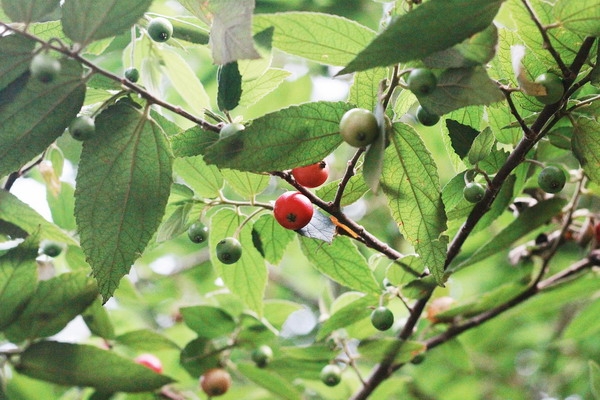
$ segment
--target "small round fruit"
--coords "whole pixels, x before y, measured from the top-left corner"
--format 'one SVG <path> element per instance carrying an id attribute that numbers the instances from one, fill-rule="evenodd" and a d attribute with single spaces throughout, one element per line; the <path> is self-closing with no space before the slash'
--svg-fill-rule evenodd
<path id="1" fill-rule="evenodd" d="M 420 105 L 417 109 L 416 114 L 417 119 L 422 125 L 427 126 L 434 126 L 440 120 L 440 116 L 436 114 L 430 112 L 421 106 Z"/>
<path id="2" fill-rule="evenodd" d="M 308 188 L 314 188 L 319 186 L 323 184 L 328 179 L 329 173 L 329 166 L 326 161 L 323 160 L 314 164 L 302 167 L 299 167 L 292 169 L 291 173 L 298 184 Z"/>
<path id="3" fill-rule="evenodd" d="M 382 306 L 375 308 L 372 312 L 370 317 L 372 325 L 377 329 L 381 331 L 385 331 L 392 327 L 394 320 L 394 316 L 392 312 L 387 307 Z"/>
<path id="4" fill-rule="evenodd" d="M 163 368 L 162 363 L 157 357 L 152 354 L 141 354 L 140 356 L 136 357 L 134 361 L 138 364 L 142 365 L 154 371 L 159 374 L 163 372 Z"/>
<path id="5" fill-rule="evenodd" d="M 435 299 L 431 301 L 427 308 L 426 313 L 426 318 L 432 323 L 437 323 L 442 322 L 438 317 L 438 315 L 450 309 L 455 302 L 453 298 L 448 296 L 444 296 Z"/>
<path id="6" fill-rule="evenodd" d="M 379 127 L 375 116 L 371 111 L 360 108 L 355 108 L 346 112 L 341 118 L 339 126 L 340 132 L 345 142 L 352 146 L 360 148 L 365 147 L 373 143 L 379 135 Z"/>
<path id="7" fill-rule="evenodd" d="M 230 123 L 223 126 L 220 131 L 220 135 L 221 139 L 223 139 L 236 133 L 245 129 L 244 125 L 240 123 Z"/>
<path id="8" fill-rule="evenodd" d="M 535 83 L 543 85 L 546 90 L 547 94 L 540 96 L 536 96 L 537 99 L 544 104 L 553 104 L 559 101 L 562 97 L 564 93 L 564 88 L 562 80 L 559 76 L 553 73 L 548 72 L 540 75 L 535 79 Z"/>
<path id="9" fill-rule="evenodd" d="M 254 350 L 251 355 L 251 359 L 255 362 L 256 366 L 260 368 L 264 368 L 271 361 L 273 357 L 273 351 L 269 346 L 265 345 L 261 345 L 261 346 Z"/>
<path id="10" fill-rule="evenodd" d="M 213 368 L 206 371 L 200 378 L 200 385 L 203 391 L 209 396 L 220 396 L 224 394 L 228 391 L 231 386 L 232 382 L 230 374 L 226 370 L 219 368 Z"/>
<path id="11" fill-rule="evenodd" d="M 273 212 L 275 218 L 280 225 L 287 229 L 296 230 L 303 228 L 309 223 L 312 218 L 314 211 L 312 204 L 306 196 L 299 192 L 290 191 L 281 195 L 275 202 Z"/>
<path id="12" fill-rule="evenodd" d="M 241 257 L 242 251 L 242 247 L 240 243 L 236 238 L 232 237 L 228 237 L 218 242 L 216 246 L 216 254 L 219 261 L 225 264 L 232 264 L 238 261 Z"/>
<path id="13" fill-rule="evenodd" d="M 341 379 L 341 370 L 338 365 L 332 364 L 328 364 L 321 370 L 320 374 L 320 378 L 323 383 L 328 386 L 335 386 L 340 383 Z"/>
<path id="14" fill-rule="evenodd" d="M 62 245 L 58 243 L 50 241 L 46 241 L 42 243 L 42 245 L 41 250 L 43 254 L 49 257 L 53 258 L 58 256 L 62 253 L 63 249 Z"/>
<path id="15" fill-rule="evenodd" d="M 140 75 L 138 69 L 133 67 L 132 67 L 125 69 L 124 75 L 127 80 L 134 83 L 138 81 Z"/>
<path id="16" fill-rule="evenodd" d="M 485 192 L 485 188 L 480 184 L 476 182 L 470 182 L 463 188 L 463 195 L 466 200 L 471 203 L 477 203 L 483 199 Z"/>
<path id="17" fill-rule="evenodd" d="M 437 85 L 437 79 L 431 70 L 424 68 L 417 68 L 412 70 L 409 74 L 407 79 L 407 83 L 409 90 L 418 95 L 427 95 L 433 92 Z"/>
<path id="18" fill-rule="evenodd" d="M 557 193 L 561 191 L 564 187 L 566 182 L 566 177 L 564 173 L 561 168 L 554 166 L 548 166 L 543 169 L 538 176 L 538 184 L 540 188 L 544 191 L 548 193 Z"/>
<path id="19" fill-rule="evenodd" d="M 30 65 L 30 72 L 33 77 L 41 82 L 46 83 L 50 83 L 57 77 L 61 70 L 61 65 L 59 60 L 45 53 L 37 53 L 32 59 Z"/>
<path id="20" fill-rule="evenodd" d="M 93 119 L 88 116 L 83 115 L 75 118 L 71 123 L 69 127 L 69 132 L 71 136 L 75 139 L 79 141 L 83 141 L 89 139 L 94 135 L 95 131 L 95 123 Z"/>
<path id="21" fill-rule="evenodd" d="M 208 227 L 200 222 L 196 222 L 191 225 L 188 229 L 188 236 L 191 241 L 195 243 L 201 243 L 205 242 L 208 237 Z"/>
<path id="22" fill-rule="evenodd" d="M 158 17 L 151 20 L 148 25 L 147 29 L 148 33 L 152 40 L 156 42 L 165 42 L 170 39 L 173 33 L 173 26 L 171 22 L 167 19 L 162 17 Z"/>

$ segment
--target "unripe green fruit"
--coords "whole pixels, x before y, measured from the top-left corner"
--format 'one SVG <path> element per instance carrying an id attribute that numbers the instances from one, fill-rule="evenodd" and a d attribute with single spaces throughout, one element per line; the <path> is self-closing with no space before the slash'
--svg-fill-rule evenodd
<path id="1" fill-rule="evenodd" d="M 208 237 L 208 227 L 201 222 L 197 222 L 193 224 L 188 228 L 188 236 L 191 241 L 195 243 L 201 243 L 205 242 Z"/>
<path id="2" fill-rule="evenodd" d="M 339 127 L 341 136 L 345 142 L 354 147 L 362 148 L 372 144 L 377 138 L 379 134 L 379 129 L 376 117 L 371 111 L 359 108 L 355 108 L 346 112 L 341 118 Z"/>
<path id="3" fill-rule="evenodd" d="M 394 316 L 392 312 L 387 307 L 381 306 L 374 309 L 371 314 L 370 317 L 372 325 L 377 329 L 381 331 L 387 330 L 393 326 L 394 320 Z"/>
<path id="4" fill-rule="evenodd" d="M 564 87 L 561 79 L 558 75 L 548 72 L 540 75 L 535 79 L 535 83 L 541 84 L 545 87 L 547 94 L 542 96 L 536 96 L 537 99 L 544 104 L 553 104 L 559 101 L 562 97 L 564 93 Z"/>
<path id="5" fill-rule="evenodd" d="M 543 169 L 538 176 L 538 184 L 542 190 L 548 193 L 557 193 L 561 191 L 564 187 L 566 182 L 566 177 L 564 172 L 559 167 L 553 166 L 548 166 Z"/>
<path id="6" fill-rule="evenodd" d="M 410 90 L 417 95 L 427 95 L 431 93 L 435 90 L 437 83 L 437 79 L 435 75 L 428 69 L 424 68 L 416 68 L 409 73 L 407 80 L 407 85 Z"/>
<path id="7" fill-rule="evenodd" d="M 127 80 L 134 83 L 138 81 L 140 75 L 138 69 L 133 67 L 132 67 L 125 69 L 124 75 Z"/>
<path id="8" fill-rule="evenodd" d="M 89 139 L 94 135 L 95 131 L 95 123 L 93 119 L 88 116 L 83 115 L 75 118 L 71 123 L 69 127 L 69 132 L 71 136 L 75 139 L 79 141 L 83 141 Z"/>
<path id="9" fill-rule="evenodd" d="M 220 135 L 221 139 L 223 139 L 236 133 L 245 129 L 244 125 L 240 123 L 230 123 L 223 126 L 220 131 Z"/>
<path id="10" fill-rule="evenodd" d="M 440 120 L 440 116 L 436 114 L 430 112 L 421 106 L 420 105 L 417 109 L 416 114 L 417 119 L 422 125 L 427 126 L 434 126 Z"/>
<path id="11" fill-rule="evenodd" d="M 42 247 L 41 249 L 42 253 L 46 255 L 46 256 L 53 257 L 53 258 L 58 256 L 62 253 L 63 249 L 62 245 L 58 243 L 49 241 L 46 241 L 42 243 Z"/>
<path id="12" fill-rule="evenodd" d="M 232 264 L 238 261 L 241 257 L 242 251 L 242 247 L 239 241 L 235 238 L 231 237 L 228 237 L 218 242 L 216 246 L 216 254 L 219 261 L 225 264 Z"/>
<path id="13" fill-rule="evenodd" d="M 341 370 L 338 366 L 333 364 L 329 364 L 322 369 L 320 373 L 320 378 L 323 383 L 328 386 L 335 386 L 340 383 L 341 379 Z"/>
<path id="14" fill-rule="evenodd" d="M 485 188 L 481 184 L 474 182 L 470 182 L 464 187 L 463 191 L 463 195 L 466 200 L 471 203 L 478 203 L 484 196 L 485 192 Z"/>
<path id="15" fill-rule="evenodd" d="M 32 59 L 30 65 L 30 70 L 31 76 L 43 83 L 49 83 L 53 81 L 59 74 L 61 70 L 61 65 L 59 60 L 45 53 L 37 53 Z"/>
<path id="16" fill-rule="evenodd" d="M 171 22 L 167 19 L 162 17 L 158 17 L 151 20 L 147 28 L 148 33 L 152 40 L 156 42 L 165 42 L 170 39 L 173 33 L 173 26 Z"/>
<path id="17" fill-rule="evenodd" d="M 263 345 L 253 351 L 251 355 L 251 358 L 259 368 L 264 368 L 272 360 L 273 356 L 273 351 L 268 345 Z"/>

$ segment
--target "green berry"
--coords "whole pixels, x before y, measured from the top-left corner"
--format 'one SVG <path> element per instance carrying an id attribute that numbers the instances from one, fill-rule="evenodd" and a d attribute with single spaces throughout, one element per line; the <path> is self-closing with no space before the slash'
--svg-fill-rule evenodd
<path id="1" fill-rule="evenodd" d="M 216 254 L 219 261 L 225 264 L 232 264 L 236 262 L 240 259 L 242 252 L 242 247 L 240 243 L 237 239 L 232 237 L 228 237 L 218 242 L 216 246 Z"/>
<path id="2" fill-rule="evenodd" d="M 546 90 L 547 94 L 540 96 L 536 96 L 537 99 L 544 104 L 553 104 L 557 102 L 561 99 L 564 94 L 564 88 L 562 80 L 558 75 L 551 73 L 544 73 L 535 78 L 535 83 L 543 85 Z"/>
<path id="3" fill-rule="evenodd" d="M 273 356 L 273 351 L 268 345 L 263 345 L 253 351 L 251 355 L 251 358 L 259 368 L 264 368 L 272 360 Z"/>
<path id="4" fill-rule="evenodd" d="M 471 203 L 478 203 L 484 196 L 485 192 L 485 188 L 481 184 L 474 182 L 470 182 L 463 188 L 463 195 L 466 200 Z"/>
<path id="5" fill-rule="evenodd" d="M 201 243 L 205 242 L 208 237 L 208 227 L 200 222 L 196 222 L 191 225 L 188 229 L 188 236 L 191 241 L 195 243 Z"/>
<path id="6" fill-rule="evenodd" d="M 344 141 L 354 147 L 362 148 L 372 144 L 377 138 L 379 134 L 379 129 L 376 117 L 371 111 L 360 108 L 355 108 L 346 112 L 342 117 L 339 125 L 340 133 Z"/>
<path id="7" fill-rule="evenodd" d="M 435 75 L 428 69 L 424 68 L 416 68 L 411 71 L 408 76 L 407 81 L 407 85 L 410 90 L 417 95 L 427 95 L 431 93 L 435 90 L 437 83 L 437 79 Z"/>
<path id="8" fill-rule="evenodd" d="M 158 17 L 151 20 L 147 28 L 148 33 L 152 40 L 156 42 L 165 42 L 170 39 L 173 33 L 173 26 L 171 22 L 167 19 L 162 17 Z"/>
<path id="9" fill-rule="evenodd" d="M 90 138 L 94 135 L 95 131 L 95 123 L 93 119 L 88 116 L 83 115 L 75 118 L 71 123 L 69 127 L 69 132 L 72 137 L 77 140 L 82 141 L 86 140 Z"/>
<path id="10" fill-rule="evenodd" d="M 50 241 L 45 241 L 47 242 L 42 243 L 41 249 L 42 253 L 48 256 L 53 258 L 58 256 L 62 253 L 63 249 L 62 245 L 58 243 Z"/>
<path id="11" fill-rule="evenodd" d="M 335 386 L 340 383 L 341 379 L 341 370 L 338 366 L 333 364 L 329 364 L 322 369 L 320 373 L 320 378 L 323 383 L 328 386 Z"/>
<path id="12" fill-rule="evenodd" d="M 372 325 L 377 329 L 381 331 L 385 331 L 392 327 L 394 320 L 394 316 L 392 312 L 387 307 L 382 306 L 375 308 L 372 312 L 370 317 Z"/>
<path id="13" fill-rule="evenodd" d="M 436 114 L 430 112 L 421 106 L 420 105 L 417 109 L 416 114 L 417 119 L 422 125 L 427 126 L 434 126 L 440 120 L 440 116 Z"/>
<path id="14" fill-rule="evenodd" d="M 554 166 L 548 166 L 543 169 L 538 176 L 538 184 L 540 188 L 544 191 L 548 193 L 557 193 L 561 191 L 564 187 L 566 182 L 566 178 L 565 174 L 561 168 Z"/>
<path id="15" fill-rule="evenodd" d="M 132 67 L 125 69 L 124 75 L 127 80 L 134 83 L 138 81 L 140 75 L 138 69 L 133 67 Z"/>
<path id="16" fill-rule="evenodd" d="M 45 83 L 49 83 L 53 81 L 59 74 L 61 70 L 61 65 L 59 60 L 45 53 L 37 53 L 32 59 L 30 65 L 30 72 L 33 77 L 41 82 Z"/>

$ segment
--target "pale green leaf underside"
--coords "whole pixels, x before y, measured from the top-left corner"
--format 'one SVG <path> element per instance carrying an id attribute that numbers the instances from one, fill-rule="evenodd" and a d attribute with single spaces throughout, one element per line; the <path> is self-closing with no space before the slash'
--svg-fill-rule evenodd
<path id="1" fill-rule="evenodd" d="M 271 26 L 275 27 L 273 42 L 273 47 L 294 55 L 306 58 L 323 64 L 341 66 L 345 65 L 353 59 L 375 36 L 375 32 L 368 28 L 353 21 L 337 16 L 319 13 L 301 12 L 287 12 L 289 13 L 261 14 L 255 15 L 253 21 L 254 31 L 258 32 Z"/>
<path id="2" fill-rule="evenodd" d="M 286 247 L 293 239 L 295 235 L 295 232 L 284 228 L 277 222 L 271 214 L 265 214 L 258 219 L 254 225 L 254 229 L 260 237 L 262 250 L 265 260 L 275 265 L 279 263 L 284 256 Z"/>
<path id="3" fill-rule="evenodd" d="M 213 58 L 215 64 L 223 65 L 241 59 L 256 59 L 261 57 L 254 46 L 254 41 L 252 35 L 252 16 L 254 8 L 254 0 L 221 0 L 217 2 L 209 2 L 209 8 L 213 19 L 210 34 L 209 42 L 212 50 Z"/>
<path id="4" fill-rule="evenodd" d="M 160 223 L 168 199 L 171 183 L 171 156 L 167 141 L 160 127 L 132 107 L 121 102 L 105 111 L 96 118 L 96 136 L 84 142 L 77 179 L 75 211 L 83 249 L 96 277 L 100 291 L 106 301 L 117 287 L 121 278 L 128 273 L 132 264 L 144 249 Z"/>
<path id="5" fill-rule="evenodd" d="M 591 36 L 600 36 L 600 2 L 597 0 L 559 0 L 554 6 L 554 13 L 558 21 L 567 29 L 576 33 Z"/>
<path id="6" fill-rule="evenodd" d="M 21 22 L 28 23 L 33 21 L 37 21 L 51 12 L 59 5 L 59 0 L 3 0 L 2 5 L 4 12 L 15 22 Z"/>
<path id="7" fill-rule="evenodd" d="M 584 118 L 580 118 L 574 126 L 574 134 L 572 140 L 572 145 L 575 156 L 577 157 L 585 172 L 592 181 L 600 184 L 600 138 L 598 134 L 600 130 L 600 124 L 594 120 Z"/>

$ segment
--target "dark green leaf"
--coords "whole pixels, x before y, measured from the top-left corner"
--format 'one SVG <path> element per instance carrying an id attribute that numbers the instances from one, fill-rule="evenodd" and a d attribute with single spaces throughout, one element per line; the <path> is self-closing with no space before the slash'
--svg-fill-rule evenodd
<path id="1" fill-rule="evenodd" d="M 23 22 L 27 24 L 31 22 L 38 21 L 50 13 L 59 6 L 59 0 L 2 0 L 2 7 L 7 16 L 14 22 Z"/>
<path id="2" fill-rule="evenodd" d="M 7 87 L 11 83 L 28 70 L 33 54 L 35 42 L 29 39 L 19 35 L 10 35 L 0 38 L 0 91 Z"/>
<path id="3" fill-rule="evenodd" d="M 198 336 L 211 339 L 230 334 L 236 328 L 236 323 L 232 316 L 220 308 L 206 305 L 199 305 L 201 306 L 185 307 L 180 309 L 185 323 L 189 328 L 196 332 Z"/>
<path id="4" fill-rule="evenodd" d="M 171 137 L 172 148 L 175 156 L 178 157 L 188 157 L 192 156 L 203 155 L 208 147 L 216 143 L 219 138 L 219 133 L 202 129 L 200 126 L 195 126 L 187 130 Z"/>
<path id="5" fill-rule="evenodd" d="M 321 326 L 317 335 L 317 340 L 324 340 L 329 334 L 338 329 L 342 329 L 349 326 L 353 323 L 365 318 L 368 318 L 372 311 L 369 307 L 377 304 L 378 300 L 377 296 L 369 295 L 365 295 L 338 310 L 325 321 Z"/>
<path id="6" fill-rule="evenodd" d="M 61 73 L 56 79 L 49 83 L 43 83 L 35 79 L 29 79 L 23 87 L 23 81 L 17 80 L 0 92 L 0 125 L 2 129 L 0 136 L 3 145 L 0 149 L 0 177 L 18 169 L 49 146 L 54 140 L 60 136 L 81 108 L 85 94 L 85 85 L 82 80 L 82 68 L 80 64 L 71 60 L 63 59 Z M 11 100 L 3 103 L 3 99 Z M 18 86 L 17 90 L 13 89 Z"/>
<path id="7" fill-rule="evenodd" d="M 347 73 L 364 70 L 379 66 L 386 66 L 423 58 L 435 52 L 444 50 L 468 38 L 472 35 L 487 28 L 492 22 L 504 0 L 431 0 L 417 7 L 412 11 L 398 17 L 379 35 L 353 60 L 340 73 Z M 415 38 L 418 38 L 418 46 L 415 45 Z"/>
<path id="8" fill-rule="evenodd" d="M 405 363 L 410 361 L 417 355 L 423 353 L 426 349 L 425 345 L 422 343 L 414 341 L 404 341 L 394 338 L 380 338 L 378 339 L 363 341 L 359 345 L 358 350 L 362 358 L 363 358 L 377 362 L 390 354 L 396 353 L 394 360 L 395 363 Z M 392 349 L 397 349 L 398 347 L 400 351 L 392 352 Z"/>
<path id="9" fill-rule="evenodd" d="M 279 397 L 279 398 L 289 400 L 299 400 L 303 398 L 301 391 L 289 381 L 280 376 L 276 371 L 277 370 L 259 368 L 252 364 L 246 363 L 238 363 L 237 366 L 238 370 L 247 378 L 253 382 L 265 388 Z"/>
<path id="10" fill-rule="evenodd" d="M 463 124 L 451 119 L 446 119 L 446 124 L 452 145 L 452 147 L 457 155 L 462 159 L 466 157 L 473 143 L 479 132 L 468 125 Z"/>
<path id="11" fill-rule="evenodd" d="M 600 399 L 600 366 L 594 361 L 590 360 L 588 363 L 589 367 L 591 392 L 596 400 Z"/>
<path id="12" fill-rule="evenodd" d="M 169 195 L 171 184 L 171 156 L 167 141 L 159 126 L 136 109 L 124 103 L 120 102 L 101 113 L 96 119 L 96 136 L 84 142 L 77 179 L 75 211 L 81 239 L 81 243 L 105 301 L 109 298 L 117 287 L 121 278 L 128 273 L 132 263 L 141 253 L 160 224 Z"/>
<path id="13" fill-rule="evenodd" d="M 180 363 L 190 375 L 196 378 L 202 375 L 206 370 L 220 366 L 220 350 L 215 348 L 215 342 L 204 338 L 196 338 L 187 344 L 180 354 Z"/>
<path id="14" fill-rule="evenodd" d="M 163 350 L 179 350 L 179 346 L 175 343 L 160 333 L 145 329 L 141 329 L 139 330 L 130 331 L 116 337 L 115 340 L 118 343 L 141 352 L 151 352 Z"/>
<path id="15" fill-rule="evenodd" d="M 280 262 L 284 255 L 285 250 L 287 246 L 293 239 L 295 235 L 294 232 L 284 228 L 276 221 L 272 215 L 263 215 L 254 223 L 254 229 L 258 234 L 261 240 L 262 246 L 262 252 L 265 259 L 272 264 L 276 265 Z"/>
<path id="16" fill-rule="evenodd" d="M 97 298 L 85 311 L 82 315 L 84 321 L 91 333 L 105 339 L 114 339 L 115 335 L 114 328 L 107 311 L 102 304 L 101 299 Z"/>
<path id="17" fill-rule="evenodd" d="M 491 152 L 493 147 L 496 143 L 495 138 L 492 132 L 488 127 L 481 132 L 475 139 L 468 154 L 468 160 L 471 165 L 475 165 L 479 162 L 486 158 Z"/>
<path id="18" fill-rule="evenodd" d="M 137 392 L 152 391 L 172 382 L 171 378 L 156 373 L 152 370 L 120 356 L 114 353 L 94 346 L 46 341 L 42 341 L 29 346 L 21 355 L 20 360 L 16 367 L 17 371 L 30 377 L 64 385 L 93 387 L 99 389 L 109 388 L 117 392 Z"/>
<path id="19" fill-rule="evenodd" d="M 189 225 L 189 216 L 193 207 L 193 203 L 187 203 L 179 206 L 161 223 L 156 235 L 156 242 L 160 243 L 171 239 L 186 231 Z"/>
<path id="20" fill-rule="evenodd" d="M 238 67 L 238 63 L 234 61 L 226 64 L 220 67 L 217 75 L 218 85 L 217 103 L 220 111 L 230 111 L 237 107 L 240 101 L 242 90 L 242 79 Z"/>
<path id="21" fill-rule="evenodd" d="M 454 220 L 466 217 L 471 211 L 474 205 L 474 204 L 467 201 L 464 197 L 463 190 L 465 186 L 465 177 L 464 179 L 465 172 L 464 171 L 451 179 L 444 187 L 442 191 L 442 198 L 446 211 L 448 220 Z"/>
<path id="22" fill-rule="evenodd" d="M 590 179 L 596 183 L 600 183 L 600 138 L 598 134 L 600 130 L 600 124 L 596 120 L 584 118 L 580 118 L 574 126 L 574 132 L 572 140 L 572 145 L 574 154 L 578 159 L 586 174 Z"/>

